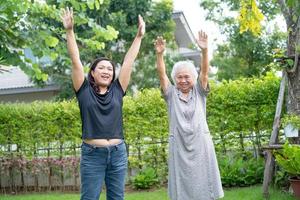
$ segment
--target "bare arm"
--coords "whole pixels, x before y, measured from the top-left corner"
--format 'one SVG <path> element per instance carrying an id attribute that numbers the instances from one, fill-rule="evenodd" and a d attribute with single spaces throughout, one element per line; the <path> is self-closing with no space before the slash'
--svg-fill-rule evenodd
<path id="1" fill-rule="evenodd" d="M 209 65 L 208 52 L 208 40 L 206 32 L 200 31 L 198 33 L 198 38 L 197 42 L 200 48 L 201 48 L 202 56 L 200 69 L 199 80 L 204 89 L 206 89 L 207 88 L 208 80 Z"/>
<path id="2" fill-rule="evenodd" d="M 164 59 L 164 54 L 163 56 L 165 49 L 165 40 L 161 37 L 157 37 L 156 41 L 155 41 L 156 59 L 157 57 L 156 61 L 157 69 L 160 81 L 160 86 L 165 94 L 170 81 L 166 73 L 166 69 Z"/>
<path id="3" fill-rule="evenodd" d="M 66 30 L 66 35 L 68 52 L 72 62 L 72 76 L 73 86 L 76 92 L 77 91 L 78 91 L 82 84 L 84 80 L 84 72 L 82 64 L 80 58 L 78 47 L 76 41 L 74 32 L 73 28 L 74 24 L 73 19 L 73 11 L 71 7 L 71 9 L 67 8 L 68 9 L 63 9 L 61 17 L 64 27 Z"/>
<path id="4" fill-rule="evenodd" d="M 123 90 L 124 91 L 126 91 L 127 88 L 130 80 L 132 69 L 132 67 L 139 51 L 141 43 L 142 38 L 145 32 L 145 22 L 144 22 L 142 17 L 139 14 L 139 22 L 138 31 L 136 36 L 131 46 L 126 54 L 120 71 L 119 78 L 120 83 Z"/>

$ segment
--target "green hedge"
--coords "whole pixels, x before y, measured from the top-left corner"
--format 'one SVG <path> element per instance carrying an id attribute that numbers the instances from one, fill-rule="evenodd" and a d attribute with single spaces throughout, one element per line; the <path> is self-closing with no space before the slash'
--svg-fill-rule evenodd
<path id="1" fill-rule="evenodd" d="M 245 151 L 249 148 L 259 149 L 263 142 L 269 138 L 275 111 L 280 79 L 272 74 L 268 75 L 260 79 L 253 78 L 219 83 L 211 83 L 211 92 L 208 97 L 207 102 L 207 117 L 209 126 L 215 142 L 217 153 L 233 150 Z M 16 154 L 24 156 L 28 158 L 34 157 L 51 156 L 56 156 L 60 157 L 78 154 L 78 148 L 81 142 L 81 124 L 78 106 L 76 100 L 71 101 L 55 102 L 35 102 L 31 104 L 0 104 L 0 152 L 1 156 Z M 155 169 L 158 176 L 162 181 L 165 180 L 167 172 L 167 153 L 168 131 L 167 108 L 159 89 L 146 89 L 133 96 L 126 96 L 124 99 L 123 111 L 124 117 L 124 131 L 129 152 L 129 168 L 144 168 L 151 167 Z M 16 144 L 17 149 L 11 149 L 13 148 L 10 144 Z M 40 151 L 43 147 L 47 150 Z M 261 135 L 265 135 L 264 139 Z"/>
<path id="2" fill-rule="evenodd" d="M 217 139 L 216 144 L 217 148 L 225 152 L 229 149 L 237 148 L 243 151 L 250 145 L 255 145 L 258 150 L 263 142 L 268 142 L 271 131 L 275 113 L 277 100 L 279 89 L 280 79 L 272 74 L 267 74 L 266 76 L 260 79 L 253 78 L 251 79 L 244 79 L 233 81 L 223 82 L 217 85 L 212 85 L 212 89 L 207 101 L 207 118 L 210 130 L 215 139 Z"/>

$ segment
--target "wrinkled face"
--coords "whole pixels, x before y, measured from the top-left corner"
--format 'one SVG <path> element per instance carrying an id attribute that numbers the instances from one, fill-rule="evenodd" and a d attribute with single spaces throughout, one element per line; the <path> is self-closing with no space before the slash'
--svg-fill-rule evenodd
<path id="1" fill-rule="evenodd" d="M 177 88 L 183 93 L 188 93 L 192 88 L 194 84 L 194 80 L 193 79 L 192 74 L 189 69 L 182 68 L 177 71 L 175 75 L 175 79 Z"/>
<path id="2" fill-rule="evenodd" d="M 103 60 L 99 62 L 95 68 L 91 73 L 94 79 L 97 86 L 102 87 L 108 87 L 112 81 L 113 75 L 113 68 L 112 64 L 108 61 L 107 60 Z"/>

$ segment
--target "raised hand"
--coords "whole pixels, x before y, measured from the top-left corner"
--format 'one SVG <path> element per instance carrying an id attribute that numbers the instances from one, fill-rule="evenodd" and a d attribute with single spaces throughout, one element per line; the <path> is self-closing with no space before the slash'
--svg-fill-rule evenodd
<path id="1" fill-rule="evenodd" d="M 138 15 L 138 31 L 137 36 L 142 37 L 145 33 L 145 23 L 141 15 Z"/>
<path id="2" fill-rule="evenodd" d="M 208 47 L 208 38 L 207 34 L 203 31 L 202 30 L 198 32 L 198 36 L 197 43 L 199 47 L 203 50 L 206 50 Z"/>
<path id="3" fill-rule="evenodd" d="M 69 7 L 65 8 L 67 9 L 62 9 L 61 15 L 60 16 L 63 23 L 64 28 L 67 30 L 72 30 L 74 25 L 73 18 L 73 11 L 72 7 L 70 10 Z"/>
<path id="4" fill-rule="evenodd" d="M 164 37 L 158 36 L 154 44 L 155 45 L 155 49 L 157 54 L 161 54 L 165 51 L 165 47 L 166 41 L 162 38 Z"/>

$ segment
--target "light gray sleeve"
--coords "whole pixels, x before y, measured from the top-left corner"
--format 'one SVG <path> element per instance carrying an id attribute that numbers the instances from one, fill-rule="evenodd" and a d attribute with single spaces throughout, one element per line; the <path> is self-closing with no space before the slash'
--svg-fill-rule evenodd
<path id="1" fill-rule="evenodd" d="M 163 97 L 167 103 L 168 101 L 171 97 L 172 95 L 172 91 L 174 86 L 170 83 L 169 83 L 165 92 L 164 93 L 162 89 L 161 92 L 163 96 Z"/>
<path id="2" fill-rule="evenodd" d="M 201 96 L 205 96 L 205 97 L 209 94 L 210 90 L 210 86 L 208 82 L 207 85 L 206 89 L 204 89 L 201 83 L 201 81 L 197 80 L 196 87 L 197 91 L 199 92 Z"/>

